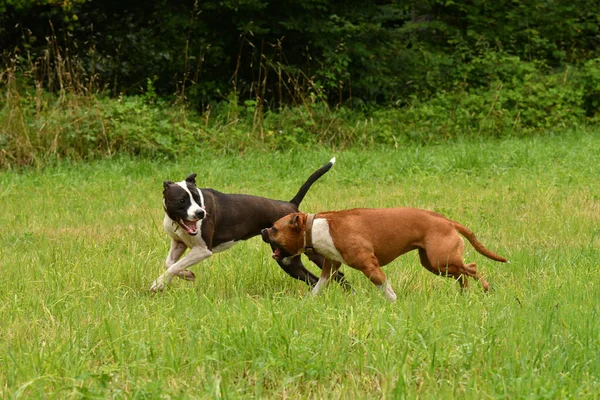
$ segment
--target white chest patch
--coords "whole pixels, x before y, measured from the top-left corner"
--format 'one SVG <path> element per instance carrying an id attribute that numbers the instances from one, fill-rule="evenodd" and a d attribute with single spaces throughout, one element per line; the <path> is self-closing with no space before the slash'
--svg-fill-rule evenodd
<path id="1" fill-rule="evenodd" d="M 345 264 L 345 262 L 334 244 L 330 233 L 328 221 L 324 218 L 316 218 L 313 223 L 312 232 L 312 238 L 315 251 L 325 257 Z"/>
<path id="2" fill-rule="evenodd" d="M 184 232 L 184 230 L 180 227 L 165 214 L 163 221 L 163 226 L 167 234 L 172 238 L 178 241 L 185 243 L 188 248 L 198 247 L 202 247 L 207 248 L 206 244 L 202 238 L 200 229 L 202 220 L 198 221 L 198 227 L 199 231 L 197 235 L 191 236 Z"/>

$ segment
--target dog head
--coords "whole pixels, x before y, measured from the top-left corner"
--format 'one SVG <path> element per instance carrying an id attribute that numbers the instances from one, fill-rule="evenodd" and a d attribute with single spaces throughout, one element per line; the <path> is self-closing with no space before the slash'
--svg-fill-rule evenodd
<path id="1" fill-rule="evenodd" d="M 273 227 L 261 230 L 261 236 L 264 242 L 271 244 L 274 249 L 272 257 L 279 261 L 287 257 L 298 255 L 304 251 L 304 238 L 307 214 L 303 213 L 292 213 L 280 219 L 273 224 Z"/>
<path id="2" fill-rule="evenodd" d="M 196 173 L 189 175 L 185 180 L 180 182 L 164 181 L 163 184 L 164 188 L 163 193 L 163 206 L 168 217 L 175 222 L 189 235 L 193 236 L 198 233 L 198 222 L 203 219 L 206 215 L 203 199 L 201 192 L 196 186 Z"/>

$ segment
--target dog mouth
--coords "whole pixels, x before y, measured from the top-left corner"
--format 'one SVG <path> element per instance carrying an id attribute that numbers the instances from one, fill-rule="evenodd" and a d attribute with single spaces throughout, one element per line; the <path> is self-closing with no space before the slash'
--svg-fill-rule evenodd
<path id="1" fill-rule="evenodd" d="M 197 223 L 200 220 L 198 219 L 189 220 L 185 219 L 181 219 L 177 222 L 180 226 L 187 234 L 191 236 L 195 236 L 198 232 L 198 228 Z"/>
<path id="2" fill-rule="evenodd" d="M 273 249 L 273 251 L 272 258 L 276 260 L 276 261 L 280 261 L 288 257 L 293 256 L 284 249 L 280 247 L 277 247 Z"/>
<path id="3" fill-rule="evenodd" d="M 266 243 L 270 244 L 273 250 L 272 257 L 274 259 L 277 261 L 280 261 L 293 255 L 288 252 L 275 241 L 272 240 L 269 234 L 270 230 L 268 229 L 262 229 L 261 234 L 262 240 Z"/>

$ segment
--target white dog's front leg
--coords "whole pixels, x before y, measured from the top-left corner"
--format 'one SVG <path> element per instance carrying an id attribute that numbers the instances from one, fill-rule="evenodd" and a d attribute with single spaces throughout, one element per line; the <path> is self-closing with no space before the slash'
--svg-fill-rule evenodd
<path id="1" fill-rule="evenodd" d="M 150 289 L 151 291 L 155 292 L 163 290 L 164 286 L 169 284 L 173 276 L 181 274 L 185 269 L 204 260 L 212 255 L 212 252 L 205 247 L 193 247 L 188 254 L 173 264 L 158 278 L 154 282 Z"/>
<path id="2" fill-rule="evenodd" d="M 168 255 L 166 261 L 166 267 L 168 268 L 178 261 L 181 256 L 185 251 L 187 247 L 184 242 L 179 241 L 172 239 Z"/>
<path id="3" fill-rule="evenodd" d="M 180 258 L 187 248 L 187 245 L 183 242 L 173 239 L 172 238 L 169 252 L 165 262 L 166 268 L 169 268 L 177 262 Z M 193 281 L 195 280 L 195 276 L 193 272 L 186 270 L 184 270 L 177 274 L 178 278 L 179 277 L 186 280 Z"/>

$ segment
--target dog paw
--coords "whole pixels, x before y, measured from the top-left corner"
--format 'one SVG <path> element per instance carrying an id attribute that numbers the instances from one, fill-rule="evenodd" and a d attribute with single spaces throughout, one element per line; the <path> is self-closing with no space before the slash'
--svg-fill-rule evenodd
<path id="1" fill-rule="evenodd" d="M 150 289 L 151 292 L 156 293 L 163 290 L 164 289 L 164 285 L 163 280 L 159 278 L 160 279 L 155 280 L 152 285 Z"/>
<path id="2" fill-rule="evenodd" d="M 186 270 L 187 271 L 183 271 L 178 275 L 179 277 L 188 281 L 194 282 L 196 277 L 194 273 Z"/>

